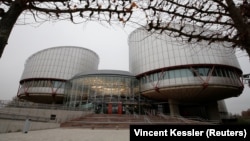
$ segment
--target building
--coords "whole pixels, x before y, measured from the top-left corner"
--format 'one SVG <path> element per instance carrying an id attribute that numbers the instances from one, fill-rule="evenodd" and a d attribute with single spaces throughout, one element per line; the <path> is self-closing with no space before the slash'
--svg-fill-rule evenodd
<path id="1" fill-rule="evenodd" d="M 34 102 L 41 103 L 45 103 L 49 104 L 54 103 L 56 104 L 63 103 L 64 93 L 64 89 L 66 81 L 67 81 L 75 75 L 81 72 L 86 71 L 94 71 L 98 69 L 99 60 L 99 56 L 94 52 L 88 49 L 80 47 L 70 46 L 61 46 L 59 47 L 54 47 L 43 50 L 36 53 L 29 57 L 26 62 L 23 73 L 21 77 L 20 84 L 17 95 L 19 98 Z"/>
<path id="2" fill-rule="evenodd" d="M 243 90 L 243 84 L 241 80 L 242 71 L 232 48 L 225 48 L 222 44 L 216 43 L 208 44 L 204 42 L 194 44 L 185 42 L 181 42 L 176 38 L 170 37 L 164 34 L 151 33 L 139 27 L 129 35 L 128 43 L 129 45 L 129 72 L 118 70 L 98 70 L 99 58 L 97 54 L 90 50 L 79 47 L 59 47 L 47 49 L 34 54 L 28 58 L 20 83 L 18 94 L 20 98 L 35 102 L 48 103 L 59 103 L 64 105 L 73 109 L 93 109 L 96 113 L 119 114 L 129 114 L 133 113 L 142 114 L 155 114 L 160 113 L 169 114 L 174 116 L 197 117 L 213 120 L 218 119 L 227 114 L 226 106 L 223 100 L 227 98 L 239 96 Z"/>
<path id="3" fill-rule="evenodd" d="M 67 94 L 64 101 L 65 105 L 69 107 L 73 107 L 77 109 L 91 108 L 95 109 L 96 113 L 109 113 L 123 114 L 127 112 L 133 112 L 135 107 L 138 107 L 138 101 L 140 96 L 139 93 L 139 89 L 138 80 L 130 72 L 117 70 L 98 70 L 96 71 L 84 72 L 76 75 L 67 82 L 66 89 L 68 91 L 64 92 Z"/>
<path id="4" fill-rule="evenodd" d="M 219 101 L 226 98 L 239 96 L 243 90 L 243 85 L 241 79 L 242 72 L 240 66 L 232 48 L 225 48 L 221 43 L 213 43 L 209 45 L 207 42 L 202 42 L 193 44 L 191 43 L 181 41 L 177 38 L 170 37 L 165 34 L 157 34 L 157 32 L 153 32 L 151 33 L 143 29 L 137 29 L 130 34 L 129 39 L 129 64 L 131 73 L 133 73 L 140 82 L 140 89 L 141 95 L 156 101 L 156 105 L 161 112 L 166 112 L 172 115 L 191 116 L 196 116 L 211 119 L 218 118 L 215 113 L 227 113 L 224 101 Z M 224 110 L 219 112 L 218 109 Z"/>

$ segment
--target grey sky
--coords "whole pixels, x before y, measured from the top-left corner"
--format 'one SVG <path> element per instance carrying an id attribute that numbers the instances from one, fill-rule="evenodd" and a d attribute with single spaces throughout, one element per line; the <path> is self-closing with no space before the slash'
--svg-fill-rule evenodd
<path id="1" fill-rule="evenodd" d="M 121 27 L 117 26 L 105 27 L 97 23 L 80 24 L 76 25 L 69 22 L 65 22 L 51 23 L 47 22 L 37 27 L 30 25 L 17 25 L 13 30 L 9 39 L 9 42 L 5 49 L 1 59 L 0 60 L 0 100 L 9 100 L 16 96 L 19 84 L 19 81 L 21 77 L 26 59 L 33 54 L 39 51 L 50 47 L 67 45 L 72 46 L 81 46 L 93 50 L 99 55 L 100 59 L 99 69 L 104 69 L 129 70 L 128 50 L 127 38 L 129 34 L 134 28 L 128 27 L 125 30 Z M 239 113 L 243 110 L 250 108 L 250 97 L 249 95 L 250 89 L 246 84 L 243 94 L 235 98 L 230 98 L 226 100 L 228 110 L 232 113 Z M 242 53 L 237 53 L 241 67 L 244 73 L 250 73 L 249 59 Z"/>

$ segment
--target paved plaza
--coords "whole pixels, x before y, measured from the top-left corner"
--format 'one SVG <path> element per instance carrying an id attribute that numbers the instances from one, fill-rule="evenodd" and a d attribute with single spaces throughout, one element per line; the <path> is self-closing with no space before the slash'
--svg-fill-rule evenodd
<path id="1" fill-rule="evenodd" d="M 129 141 L 129 129 L 94 129 L 74 128 L 58 128 L 54 129 L 41 130 L 31 131 L 27 132 L 29 133 L 18 132 L 8 133 L 4 133 L 0 134 L 0 141 Z"/>

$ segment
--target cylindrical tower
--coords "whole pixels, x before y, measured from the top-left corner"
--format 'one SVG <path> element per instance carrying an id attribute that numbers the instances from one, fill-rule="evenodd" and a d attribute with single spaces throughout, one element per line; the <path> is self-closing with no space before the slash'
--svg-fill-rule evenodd
<path id="1" fill-rule="evenodd" d="M 154 99 L 162 101 L 166 101 L 169 99 L 174 99 L 180 101 L 208 101 L 219 100 L 240 95 L 243 89 L 243 84 L 241 83 L 240 76 L 242 75 L 242 71 L 232 48 L 225 48 L 221 43 L 213 43 L 209 44 L 206 42 L 202 42 L 194 44 L 181 41 L 176 38 L 171 37 L 163 33 L 159 34 L 155 32 L 151 33 L 146 30 L 139 28 L 131 33 L 129 37 L 129 62 L 130 70 L 140 80 L 142 95 Z"/>
<path id="2" fill-rule="evenodd" d="M 29 57 L 26 61 L 25 66 L 20 82 L 20 86 L 18 92 L 18 98 L 24 99 L 35 102 L 42 103 L 63 103 L 64 90 L 65 82 L 75 75 L 81 72 L 88 71 L 97 70 L 99 62 L 99 56 L 94 52 L 88 49 L 80 47 L 70 46 L 61 46 L 59 47 L 55 47 L 46 49 L 38 52 Z"/>

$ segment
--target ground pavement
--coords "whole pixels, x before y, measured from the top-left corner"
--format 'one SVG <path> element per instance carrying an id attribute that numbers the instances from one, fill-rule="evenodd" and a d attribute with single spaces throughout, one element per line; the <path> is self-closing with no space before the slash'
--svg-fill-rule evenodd
<path id="1" fill-rule="evenodd" d="M 54 129 L 40 130 L 32 131 L 28 131 L 28 133 L 18 132 L 8 133 L 4 133 L 0 134 L 0 141 L 129 141 L 129 129 L 90 129 L 92 128 L 87 129 L 81 128 L 58 128 Z"/>

